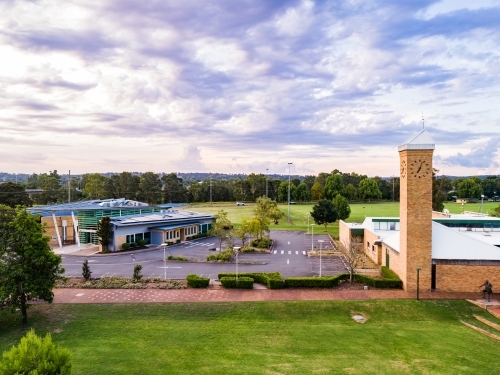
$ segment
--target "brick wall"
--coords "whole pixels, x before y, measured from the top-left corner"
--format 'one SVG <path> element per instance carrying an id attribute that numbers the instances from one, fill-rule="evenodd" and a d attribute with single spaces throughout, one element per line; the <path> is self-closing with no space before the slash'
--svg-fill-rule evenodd
<path id="1" fill-rule="evenodd" d="M 485 280 L 489 280 L 493 285 L 493 292 L 497 292 L 500 291 L 500 267 L 496 266 L 484 266 L 462 265 L 438 265 L 436 267 L 436 290 L 439 291 L 462 292 L 478 292 L 478 297 L 480 289 L 479 285 L 483 284 Z"/>
<path id="2" fill-rule="evenodd" d="M 114 251 L 122 250 L 122 246 L 125 242 L 126 244 L 126 235 L 116 235 L 114 239 Z"/>
<path id="3" fill-rule="evenodd" d="M 364 233 L 363 248 L 365 252 L 370 259 L 377 264 L 379 264 L 379 257 L 378 252 L 379 246 L 375 246 L 375 252 L 371 251 L 373 250 L 374 243 L 376 240 L 380 240 L 380 236 L 374 233 L 369 230 L 365 229 Z"/>

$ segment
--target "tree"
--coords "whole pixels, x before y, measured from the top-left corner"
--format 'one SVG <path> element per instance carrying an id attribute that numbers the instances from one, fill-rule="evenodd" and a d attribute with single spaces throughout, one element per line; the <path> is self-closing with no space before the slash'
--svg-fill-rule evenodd
<path id="1" fill-rule="evenodd" d="M 309 189 L 306 183 L 302 182 L 297 186 L 295 194 L 296 196 L 297 201 L 302 202 L 307 202 L 311 200 L 311 197 Z"/>
<path id="2" fill-rule="evenodd" d="M 364 255 L 362 248 L 362 243 L 357 240 L 357 238 L 351 238 L 348 244 L 341 243 L 338 248 L 342 255 L 345 261 L 345 264 L 348 269 L 350 276 L 350 283 L 352 283 L 353 278 L 353 274 L 357 266 L 361 261 Z"/>
<path id="3" fill-rule="evenodd" d="M 338 220 L 344 220 L 348 218 L 349 218 L 351 211 L 349 204 L 346 198 L 339 194 L 337 194 L 333 201 L 334 206 L 337 213 Z"/>
<path id="4" fill-rule="evenodd" d="M 254 214 L 259 220 L 264 219 L 268 219 L 274 221 L 275 224 L 277 224 L 279 220 L 283 215 L 281 211 L 278 207 L 276 202 L 269 198 L 262 196 L 257 199 L 257 204 L 254 210 Z"/>
<path id="5" fill-rule="evenodd" d="M 182 178 L 177 177 L 176 173 L 170 173 L 170 174 L 162 176 L 161 181 L 163 181 L 164 201 L 167 203 L 181 203 L 186 201 L 186 188 L 184 187 Z"/>
<path id="6" fill-rule="evenodd" d="M 143 276 L 141 272 L 143 267 L 142 266 L 141 264 L 136 264 L 134 267 L 133 274 L 133 278 L 132 276 L 133 282 L 137 282 L 141 280 Z"/>
<path id="7" fill-rule="evenodd" d="M 343 194 L 344 192 L 344 188 L 342 176 L 338 174 L 331 174 L 326 180 L 325 189 L 324 187 L 325 195 L 326 199 L 332 199 L 338 194 Z"/>
<path id="8" fill-rule="evenodd" d="M 93 173 L 91 174 L 87 174 L 83 177 L 82 182 L 84 186 L 82 190 L 83 195 L 91 199 L 105 199 L 110 198 L 111 194 L 109 190 L 110 181 L 109 178 L 99 173 Z"/>
<path id="9" fill-rule="evenodd" d="M 442 212 L 444 208 L 444 203 L 446 200 L 446 193 L 443 189 L 443 183 L 446 181 L 443 179 L 435 177 L 439 171 L 435 169 L 433 169 L 432 192 L 432 211 Z"/>
<path id="10" fill-rule="evenodd" d="M 327 225 L 330 223 L 334 223 L 337 219 L 337 213 L 333 204 L 331 200 L 323 199 L 317 202 L 317 204 L 313 206 L 313 210 L 310 214 L 316 224 L 321 225 L 325 225 L 325 232 L 327 229 Z"/>
<path id="11" fill-rule="evenodd" d="M 361 180 L 359 184 L 358 193 L 361 198 L 364 199 L 368 198 L 369 202 L 373 198 L 380 198 L 382 197 L 382 193 L 379 188 L 377 184 L 376 180 L 375 180 L 371 178 L 367 178 L 362 180 Z"/>
<path id="12" fill-rule="evenodd" d="M 123 173 L 111 175 L 110 179 L 111 185 L 114 198 L 121 198 L 132 199 L 130 200 L 136 199 L 140 181 L 140 177 L 129 172 L 121 172 Z"/>
<path id="13" fill-rule="evenodd" d="M 494 210 L 490 212 L 490 216 L 499 217 L 500 217 L 500 204 L 499 206 L 494 209 Z"/>
<path id="14" fill-rule="evenodd" d="M 88 261 L 89 260 L 85 259 L 82 265 L 82 275 L 87 282 L 91 277 L 91 273 L 92 273 L 89 266 Z"/>
<path id="15" fill-rule="evenodd" d="M 304 183 L 307 185 L 309 191 L 310 191 L 315 182 L 316 177 L 313 175 L 306 175 L 302 181 Z"/>
<path id="16" fill-rule="evenodd" d="M 71 373 L 71 354 L 68 349 L 62 348 L 52 342 L 50 333 L 43 338 L 36 335 L 32 328 L 20 341 L 19 345 L 13 347 L 8 351 L 4 352 L 0 364 L 0 374 L 11 375 L 21 374 L 34 375 L 50 375 L 54 374 L 63 375 L 67 375 Z"/>
<path id="17" fill-rule="evenodd" d="M 288 202 L 288 197 L 289 187 L 290 189 L 290 200 L 292 201 L 296 200 L 296 191 L 297 187 L 293 184 L 288 182 L 289 181 L 282 181 L 279 186 L 278 193 L 278 200 L 281 202 Z"/>
<path id="18" fill-rule="evenodd" d="M 350 201 L 353 201 L 357 199 L 357 190 L 352 183 L 350 183 L 346 185 L 345 190 L 345 194 L 346 198 Z"/>
<path id="19" fill-rule="evenodd" d="M 242 248 L 244 248 L 246 243 L 250 238 L 252 233 L 252 228 L 250 219 L 244 218 L 243 217 L 240 227 L 234 230 L 233 230 L 232 234 L 236 237 L 241 240 L 242 246 Z"/>
<path id="20" fill-rule="evenodd" d="M 23 206 L 31 206 L 32 202 L 25 190 L 23 185 L 9 181 L 0 185 L 0 203 L 8 206 L 14 208 L 18 205 Z"/>
<path id="21" fill-rule="evenodd" d="M 480 198 L 483 192 L 481 184 L 479 180 L 473 177 L 459 183 L 457 191 L 459 198 Z"/>
<path id="22" fill-rule="evenodd" d="M 222 243 L 228 241 L 230 234 L 230 230 L 232 225 L 230 221 L 227 216 L 227 212 L 223 210 L 219 210 L 217 214 L 215 215 L 216 219 L 214 223 L 212 224 L 212 228 L 210 229 L 209 234 L 217 238 L 219 242 L 219 253 L 223 252 L 222 251 Z"/>
<path id="23" fill-rule="evenodd" d="M 140 178 L 138 194 L 139 199 L 143 200 L 150 205 L 158 204 L 161 200 L 161 191 L 162 185 L 159 177 L 156 173 L 152 172 L 145 172 Z"/>
<path id="24" fill-rule="evenodd" d="M 15 216 L 11 222 L 1 226 L 0 230 L 8 232 L 0 234 L 0 291 L 0 304 L 14 312 L 20 308 L 22 315 L 22 323 L 27 324 L 27 302 L 32 296 L 51 303 L 53 299 L 52 291 L 57 280 L 62 278 L 64 270 L 61 266 L 61 257 L 53 253 L 49 245 L 49 238 L 44 235 L 44 230 L 38 217 L 32 215 L 23 210 L 17 210 Z M 6 213 L 3 217 L 10 215 Z"/>
<path id="25" fill-rule="evenodd" d="M 318 181 L 315 181 L 312 187 L 311 188 L 311 199 L 314 201 L 316 201 L 324 198 L 324 189 Z"/>
<path id="26" fill-rule="evenodd" d="M 99 221 L 97 227 L 97 229 L 96 233 L 99 239 L 99 242 L 102 246 L 102 252 L 107 252 L 108 250 L 108 246 L 111 242 L 111 241 L 113 234 L 112 225 L 110 217 L 106 216 L 103 216 Z"/>

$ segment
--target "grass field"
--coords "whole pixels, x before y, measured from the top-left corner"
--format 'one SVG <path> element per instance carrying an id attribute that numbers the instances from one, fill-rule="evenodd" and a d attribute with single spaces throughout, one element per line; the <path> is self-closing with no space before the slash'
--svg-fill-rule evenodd
<path id="1" fill-rule="evenodd" d="M 500 354 L 499 343 L 462 325 L 459 320 L 474 322 L 473 313 L 492 319 L 486 312 L 464 301 L 437 301 L 390 300 L 386 301 L 341 301 L 230 303 L 140 304 L 114 305 L 40 305 L 29 311 L 30 324 L 39 335 L 50 331 L 55 342 L 71 350 L 73 357 L 73 374 L 246 374 L 482 374 L 494 374 L 499 372 Z M 25 331 L 19 327 L 19 315 L 0 316 L 0 352 L 16 344 Z M 369 319 L 364 325 L 351 320 L 352 313 L 362 314 Z"/>
<path id="2" fill-rule="evenodd" d="M 367 203 L 354 203 L 350 205 L 351 209 L 351 217 L 345 221 L 352 222 L 362 222 L 365 217 L 381 216 L 390 217 L 399 217 L 399 202 L 375 202 Z M 285 215 L 278 225 L 271 224 L 271 230 L 302 230 L 307 231 L 308 216 L 312 209 L 313 204 L 299 204 L 295 205 L 290 205 L 290 211 L 291 223 L 287 222 L 288 210 L 288 205 L 279 205 L 279 207 Z M 185 209 L 206 213 L 215 214 L 222 209 L 226 211 L 231 222 L 237 226 L 241 223 L 242 218 L 247 217 L 252 217 L 253 213 L 254 204 L 247 204 L 244 206 L 237 206 L 233 203 L 214 203 L 213 205 L 205 204 L 194 204 Z M 450 202 L 444 205 L 451 213 L 462 213 L 462 205 Z M 499 202 L 485 202 L 482 212 L 486 213 L 499 206 Z M 478 212 L 481 204 L 469 203 L 464 205 L 464 210 Z M 328 232 L 332 235 L 338 235 L 338 223 L 328 225 Z M 323 232 L 325 228 L 316 226 L 315 231 Z M 310 219 L 310 223 L 314 222 Z"/>

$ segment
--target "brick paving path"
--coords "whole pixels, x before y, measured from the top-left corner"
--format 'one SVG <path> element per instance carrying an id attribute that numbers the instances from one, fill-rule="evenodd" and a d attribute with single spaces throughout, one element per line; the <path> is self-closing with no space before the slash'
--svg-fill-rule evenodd
<path id="1" fill-rule="evenodd" d="M 162 303 L 185 302 L 222 302 L 245 301 L 281 301 L 304 300 L 360 300 L 383 299 L 415 299 L 417 294 L 406 292 L 402 290 L 348 290 L 314 289 L 248 290 L 226 289 L 214 287 L 210 287 L 206 289 L 194 289 L 190 288 L 181 290 L 139 289 L 54 289 L 54 303 L 140 303 L 149 302 Z M 479 293 L 446 293 L 442 292 L 424 293 L 420 292 L 420 299 L 480 299 Z M 500 299 L 500 294 L 496 294 L 492 299 Z"/>

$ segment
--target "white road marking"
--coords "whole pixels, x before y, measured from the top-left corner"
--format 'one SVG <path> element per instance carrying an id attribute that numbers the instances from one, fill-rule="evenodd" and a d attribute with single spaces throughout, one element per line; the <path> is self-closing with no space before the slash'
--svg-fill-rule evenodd
<path id="1" fill-rule="evenodd" d="M 84 295 L 84 293 L 79 293 L 74 296 L 80 297 Z"/>
<path id="2" fill-rule="evenodd" d="M 294 253 L 297 255 L 300 253 L 297 251 Z"/>
<path id="3" fill-rule="evenodd" d="M 284 252 L 285 251 L 281 250 L 281 254 L 284 254 Z"/>
<path id="4" fill-rule="evenodd" d="M 287 264 L 289 264 L 289 259 L 287 259 Z"/>
<path id="5" fill-rule="evenodd" d="M 291 251 L 288 251 L 288 254 L 291 254 Z"/>
<path id="6" fill-rule="evenodd" d="M 159 267 L 157 268 L 166 269 L 170 268 L 175 269 L 173 268 L 178 269 L 182 268 L 180 267 L 176 267 L 162 266 L 164 267 Z"/>
<path id="7" fill-rule="evenodd" d="M 306 251 L 301 252 L 304 254 L 302 255 L 306 255 Z"/>
<path id="8" fill-rule="evenodd" d="M 290 241 L 288 241 L 288 245 L 290 245 Z"/>
<path id="9" fill-rule="evenodd" d="M 277 254 L 277 250 L 275 250 L 274 249 L 273 254 Z"/>

